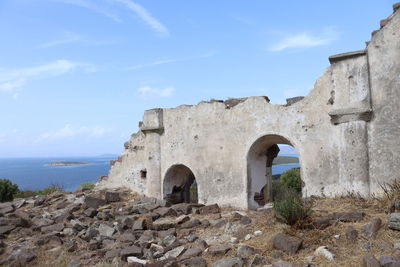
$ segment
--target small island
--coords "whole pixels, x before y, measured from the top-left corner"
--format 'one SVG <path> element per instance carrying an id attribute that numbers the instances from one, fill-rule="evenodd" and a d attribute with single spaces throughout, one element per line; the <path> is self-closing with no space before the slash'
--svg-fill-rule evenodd
<path id="1" fill-rule="evenodd" d="M 84 165 L 88 165 L 92 163 L 82 162 L 66 161 L 59 161 L 61 162 L 56 162 L 44 164 L 44 166 L 71 166 Z"/>

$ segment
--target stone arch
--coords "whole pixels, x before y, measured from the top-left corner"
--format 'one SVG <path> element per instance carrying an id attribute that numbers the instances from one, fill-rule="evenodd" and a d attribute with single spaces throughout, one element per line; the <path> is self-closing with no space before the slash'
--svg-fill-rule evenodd
<path id="1" fill-rule="evenodd" d="M 182 164 L 177 164 L 171 166 L 167 171 L 164 177 L 163 184 L 163 198 L 171 204 L 183 203 L 198 202 L 198 193 L 197 184 L 194 173 L 192 172 L 190 168 Z"/>
<path id="2" fill-rule="evenodd" d="M 246 161 L 247 159 L 247 188 L 248 206 L 251 210 L 260 207 L 264 203 L 272 202 L 272 166 L 273 160 L 277 157 L 280 150 L 277 144 L 282 144 L 289 145 L 296 149 L 292 142 L 288 138 L 275 134 L 270 134 L 259 137 L 256 141 L 253 142 L 248 151 Z M 255 197 L 258 193 L 262 201 L 256 202 Z M 300 152 L 296 150 L 298 154 Z"/>

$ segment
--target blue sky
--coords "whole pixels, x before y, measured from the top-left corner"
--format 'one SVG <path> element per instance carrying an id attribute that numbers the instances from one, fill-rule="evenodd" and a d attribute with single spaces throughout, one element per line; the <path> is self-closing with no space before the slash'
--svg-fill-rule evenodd
<path id="1" fill-rule="evenodd" d="M 284 103 L 287 97 L 306 95 L 317 79 L 329 65 L 328 56 L 335 54 L 364 48 L 371 32 L 379 27 L 379 21 L 391 14 L 393 1 L 383 0 L 291 1 L 239 0 L 235 1 L 129 0 L 0 0 L 0 157 L 86 156 L 107 153 L 120 153 L 126 140 L 135 131 L 145 109 L 160 107 L 172 107 L 182 104 L 195 104 L 203 100 L 260 95 L 268 95 L 272 103 Z"/>

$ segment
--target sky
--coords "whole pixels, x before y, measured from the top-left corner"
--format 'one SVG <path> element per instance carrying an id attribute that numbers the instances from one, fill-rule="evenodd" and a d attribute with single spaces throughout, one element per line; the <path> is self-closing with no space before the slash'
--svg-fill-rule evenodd
<path id="1" fill-rule="evenodd" d="M 124 144 L 137 129 L 144 110 L 159 107 L 173 107 L 183 104 L 196 104 L 203 100 L 265 95 L 275 104 L 284 104 L 286 98 L 308 94 L 315 81 L 329 65 L 328 57 L 335 54 L 363 49 L 372 31 L 379 28 L 379 21 L 391 14 L 394 1 L 384 0 L 347 0 L 325 1 L 309 0 L 297 1 L 235 0 L 210 0 L 194 1 L 172 0 L 0 0 L 0 157 L 34 157 L 89 156 L 112 153 L 120 155 Z"/>

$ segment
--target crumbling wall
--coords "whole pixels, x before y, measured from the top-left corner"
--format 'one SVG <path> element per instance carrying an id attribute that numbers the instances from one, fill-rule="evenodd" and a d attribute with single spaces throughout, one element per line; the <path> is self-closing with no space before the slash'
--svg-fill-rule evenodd
<path id="1" fill-rule="evenodd" d="M 133 136 L 120 161 L 114 164 L 107 180 L 101 183 L 103 187 L 122 185 L 144 194 L 161 199 L 167 193 L 163 187 L 167 171 L 171 166 L 184 165 L 194 174 L 198 187 L 199 203 L 215 203 L 242 208 L 256 208 L 258 204 L 254 200 L 254 194 L 262 188 L 263 183 L 267 183 L 254 167 L 258 163 L 254 160 L 263 158 L 253 154 L 252 148 L 262 139 L 261 154 L 271 146 L 278 143 L 292 144 L 299 155 L 302 179 L 304 183 L 303 192 L 304 196 L 317 195 L 335 196 L 355 192 L 365 195 L 377 192 L 379 183 L 385 183 L 396 177 L 400 162 L 400 104 L 400 12 L 397 11 L 384 22 L 380 31 L 376 32 L 365 50 L 336 55 L 329 58 L 331 65 L 316 82 L 308 97 L 289 99 L 287 105 L 272 105 L 267 97 L 253 97 L 203 102 L 192 106 L 185 105 L 174 108 L 149 110 L 145 112 L 139 133 Z M 145 167 L 148 177 L 140 177 L 140 172 Z M 140 150 L 131 150 L 135 147 L 144 147 Z"/>

